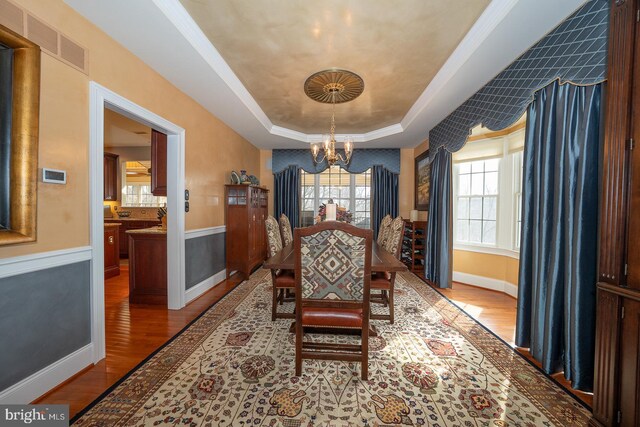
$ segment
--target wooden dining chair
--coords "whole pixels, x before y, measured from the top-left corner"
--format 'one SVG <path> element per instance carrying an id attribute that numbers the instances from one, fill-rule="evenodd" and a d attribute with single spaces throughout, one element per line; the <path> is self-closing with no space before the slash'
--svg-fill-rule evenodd
<path id="1" fill-rule="evenodd" d="M 386 215 L 381 221 L 378 233 L 377 240 L 378 245 L 383 246 L 384 246 L 387 239 L 387 235 L 389 227 L 391 224 L 393 219 L 392 219 L 391 215 Z"/>
<path id="2" fill-rule="evenodd" d="M 283 247 L 289 245 L 293 240 L 293 236 L 291 224 L 288 217 L 284 213 L 280 215 L 279 223 L 280 231 L 282 239 Z"/>
<path id="3" fill-rule="evenodd" d="M 372 231 L 358 228 L 349 224 L 332 221 L 326 221 L 310 227 L 294 229 L 296 299 L 296 376 L 301 376 L 302 359 L 311 359 L 357 361 L 361 361 L 361 376 L 364 381 L 368 378 L 368 359 L 369 305 L 371 271 Z M 360 331 L 361 345 L 311 342 L 303 340 L 303 327 L 330 329 L 346 329 Z"/>
<path id="4" fill-rule="evenodd" d="M 295 276 L 293 271 L 289 270 L 279 270 L 271 269 L 272 287 L 272 322 L 279 318 L 294 318 L 294 313 L 279 313 L 277 310 L 278 303 L 283 304 L 286 299 L 285 296 L 286 291 L 292 291 L 295 287 Z M 265 221 L 265 225 L 267 237 L 269 257 L 272 257 L 282 250 L 283 246 L 280 233 L 279 225 L 273 216 L 269 215 Z"/>
<path id="5" fill-rule="evenodd" d="M 371 284 L 371 290 L 380 292 L 372 293 L 371 298 L 371 303 L 380 303 L 389 308 L 389 314 L 371 314 L 371 319 L 382 320 L 388 320 L 392 325 L 394 322 L 394 289 L 396 272 L 377 272 L 372 275 Z M 402 242 L 404 234 L 404 221 L 401 217 L 397 217 L 391 223 L 388 228 L 387 237 L 384 242 L 383 249 L 392 254 L 398 259 L 400 259 L 401 253 Z"/>

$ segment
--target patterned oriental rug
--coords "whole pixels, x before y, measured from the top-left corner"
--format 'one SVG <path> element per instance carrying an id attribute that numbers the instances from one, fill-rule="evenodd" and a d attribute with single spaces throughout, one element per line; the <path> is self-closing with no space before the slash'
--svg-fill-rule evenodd
<path id="1" fill-rule="evenodd" d="M 589 410 L 511 348 L 410 272 L 399 274 L 396 284 L 396 323 L 391 325 L 384 321 L 372 321 L 380 335 L 370 339 L 369 381 L 361 381 L 359 363 L 304 360 L 302 377 L 294 377 L 295 335 L 289 332 L 290 320 L 270 321 L 270 273 L 260 269 L 248 280 L 242 283 L 79 415 L 74 422 L 79 426 L 151 426 L 165 424 L 188 426 L 383 426 L 390 425 L 475 426 L 585 426 L 590 416 Z M 337 342 L 349 342 L 357 337 L 314 334 L 309 339 Z"/>

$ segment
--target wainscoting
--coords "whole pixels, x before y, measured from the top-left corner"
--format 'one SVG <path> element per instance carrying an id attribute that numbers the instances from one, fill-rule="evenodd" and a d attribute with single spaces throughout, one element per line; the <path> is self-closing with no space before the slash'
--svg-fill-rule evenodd
<path id="1" fill-rule="evenodd" d="M 83 247 L 0 260 L 0 286 L 3 296 L 0 300 L 0 349 L 0 366 L 4 367 L 0 372 L 0 403 L 27 403 L 90 364 L 92 359 L 90 273 L 91 247 Z"/>
<path id="2" fill-rule="evenodd" d="M 89 246 L 4 259 L 0 260 L 0 286 L 3 296 L 0 300 L 0 349 L 0 366 L 11 368 L 0 370 L 0 403 L 28 403 L 93 363 L 94 347 L 91 334 L 91 268 L 92 250 Z M 225 226 L 219 226 L 185 232 L 185 302 L 189 303 L 225 279 Z"/>
<path id="3" fill-rule="evenodd" d="M 188 303 L 198 297 L 217 284 L 224 280 L 226 276 L 225 263 L 225 226 L 220 226 L 188 231 L 185 234 L 185 267 L 186 279 L 185 284 L 186 288 L 185 297 L 185 302 Z"/>

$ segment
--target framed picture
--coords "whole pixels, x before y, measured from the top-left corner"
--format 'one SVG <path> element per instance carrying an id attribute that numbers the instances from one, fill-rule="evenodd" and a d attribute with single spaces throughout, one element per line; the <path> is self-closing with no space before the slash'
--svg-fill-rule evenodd
<path id="1" fill-rule="evenodd" d="M 415 158 L 415 209 L 421 211 L 428 211 L 429 205 L 430 183 L 430 174 L 429 149 Z"/>

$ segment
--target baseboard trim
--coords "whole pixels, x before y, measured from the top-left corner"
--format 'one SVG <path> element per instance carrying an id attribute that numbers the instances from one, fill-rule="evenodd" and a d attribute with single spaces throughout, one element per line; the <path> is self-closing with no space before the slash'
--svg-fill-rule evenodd
<path id="1" fill-rule="evenodd" d="M 93 363 L 93 344 L 88 344 L 28 377 L 8 388 L 0 392 L 0 404 L 27 404 L 38 398 Z"/>
<path id="2" fill-rule="evenodd" d="M 203 237 L 216 234 L 223 233 L 226 231 L 226 226 L 222 225 L 222 226 L 209 227 L 205 228 L 191 230 L 185 231 L 185 239 L 190 239 L 194 238 Z"/>
<path id="3" fill-rule="evenodd" d="M 469 285 L 492 290 L 504 293 L 512 297 L 517 299 L 518 295 L 518 287 L 515 285 L 506 281 L 465 273 L 453 271 L 453 282 L 458 282 Z"/>
<path id="4" fill-rule="evenodd" d="M 0 279 L 13 276 L 80 262 L 92 259 L 92 248 L 89 246 L 78 247 L 60 250 L 44 252 L 9 258 L 0 259 Z"/>
<path id="5" fill-rule="evenodd" d="M 185 302 L 188 303 L 192 301 L 200 296 L 221 282 L 226 279 L 226 269 L 225 269 L 202 281 L 196 285 L 186 290 L 185 295 Z"/>

